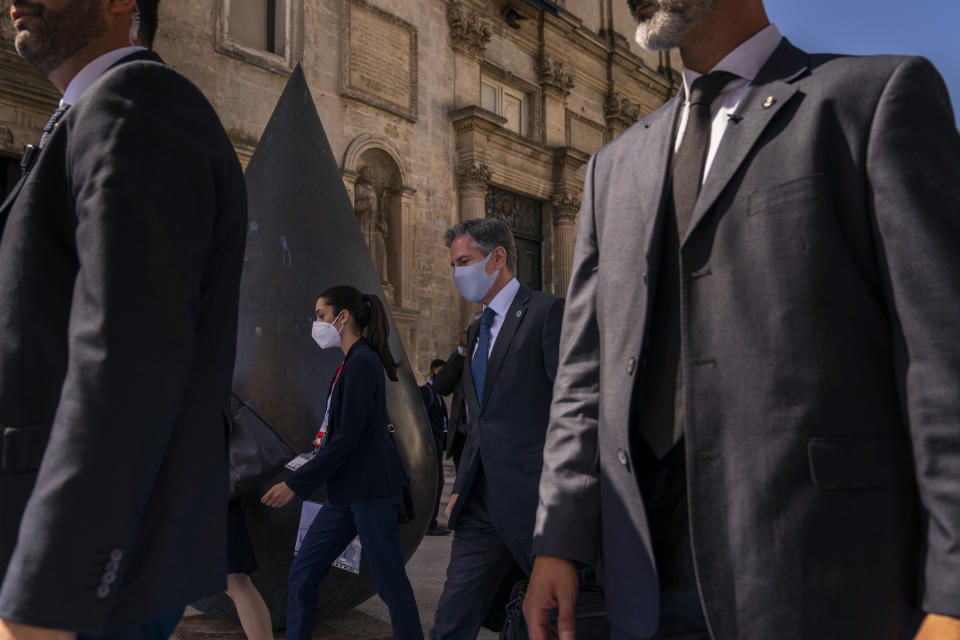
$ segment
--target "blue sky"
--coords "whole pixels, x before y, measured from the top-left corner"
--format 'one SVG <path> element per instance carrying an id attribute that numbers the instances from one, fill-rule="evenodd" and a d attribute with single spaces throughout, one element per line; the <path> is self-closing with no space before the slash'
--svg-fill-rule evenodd
<path id="1" fill-rule="evenodd" d="M 921 55 L 931 60 L 943 76 L 950 92 L 955 114 L 960 120 L 960 0 L 812 0 L 765 0 L 768 16 L 794 44 L 808 51 L 819 52 L 866 54 L 879 54 L 883 53 Z"/>

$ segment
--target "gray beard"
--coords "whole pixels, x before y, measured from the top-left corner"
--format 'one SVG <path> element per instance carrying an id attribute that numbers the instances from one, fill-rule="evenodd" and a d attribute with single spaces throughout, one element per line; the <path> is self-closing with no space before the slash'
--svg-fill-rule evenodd
<path id="1" fill-rule="evenodd" d="M 661 0 L 660 6 L 651 18 L 638 24 L 635 33 L 635 40 L 639 46 L 650 51 L 666 50 L 678 47 L 683 39 L 713 7 L 715 0 Z"/>
<path id="2" fill-rule="evenodd" d="M 107 29 L 107 24 L 100 0 L 75 0 L 60 11 L 44 10 L 42 26 L 35 30 L 22 30 L 17 33 L 15 41 L 16 50 L 29 63 L 44 75 L 48 75 Z"/>

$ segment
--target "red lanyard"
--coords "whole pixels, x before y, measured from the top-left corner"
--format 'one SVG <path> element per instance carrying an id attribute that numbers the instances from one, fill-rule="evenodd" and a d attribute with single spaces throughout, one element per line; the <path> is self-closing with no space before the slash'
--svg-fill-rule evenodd
<path id="1" fill-rule="evenodd" d="M 315 446 L 319 447 L 323 440 L 327 430 L 329 427 L 329 419 L 330 405 L 332 401 L 332 395 L 336 386 L 344 366 L 345 360 L 340 365 L 337 371 L 329 392 L 324 422 L 321 426 L 316 435 L 314 442 Z"/>

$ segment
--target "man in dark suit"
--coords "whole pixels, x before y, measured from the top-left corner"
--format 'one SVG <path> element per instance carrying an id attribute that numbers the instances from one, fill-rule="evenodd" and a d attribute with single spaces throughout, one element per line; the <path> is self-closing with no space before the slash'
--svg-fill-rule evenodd
<path id="1" fill-rule="evenodd" d="M 544 638 L 547 610 L 559 602 L 561 637 L 573 629 L 574 562 L 604 562 L 608 615 L 616 637 L 811 640 L 895 640 L 914 636 L 925 639 L 960 637 L 960 361 L 958 333 L 960 275 L 960 143 L 945 86 L 929 62 L 917 58 L 810 55 L 792 46 L 768 21 L 761 0 L 631 1 L 641 43 L 652 48 L 680 47 L 685 85 L 679 96 L 599 151 L 588 165 L 543 473 L 535 544 L 536 566 L 524 608 L 533 638 Z"/>
<path id="2" fill-rule="evenodd" d="M 460 343 L 444 363 L 442 368 L 433 378 L 433 388 L 443 396 L 451 395 L 448 425 L 448 434 L 446 446 L 446 457 L 453 460 L 455 469 L 459 469 L 462 452 L 466 441 L 468 425 L 463 394 L 463 367 L 469 329 L 469 325 L 461 333 Z M 469 324 L 479 321 L 482 313 L 478 312 L 471 315 Z"/>
<path id="3" fill-rule="evenodd" d="M 441 395 L 434 385 L 435 378 L 442 370 L 444 366 L 444 361 L 440 359 L 434 359 L 431 363 L 427 382 L 419 388 L 427 413 L 435 443 L 438 478 L 438 488 L 432 520 L 427 530 L 426 535 L 445 535 L 449 534 L 449 529 L 439 527 L 437 520 L 440 502 L 444 484 L 443 460 L 448 428 L 448 414 L 446 405 Z"/>
<path id="4" fill-rule="evenodd" d="M 473 219 L 455 226 L 446 233 L 456 287 L 467 300 L 485 305 L 480 321 L 470 327 L 463 373 L 463 388 L 470 428 L 448 510 L 449 525 L 455 531 L 446 580 L 430 638 L 459 639 L 475 637 L 501 583 L 515 561 L 528 575 L 532 564 L 531 547 L 543 446 L 557 361 L 562 300 L 545 293 L 530 291 L 515 279 L 517 250 L 509 227 L 499 219 Z"/>
<path id="5" fill-rule="evenodd" d="M 157 0 L 39 0 L 12 3 L 17 49 L 64 93 L 61 108 L 44 132 L 39 151 L 28 156 L 23 177 L 0 208 L 0 421 L 3 452 L 0 480 L 0 638 L 73 638 L 75 634 L 163 638 L 171 632 L 186 603 L 224 589 L 227 489 L 225 460 L 228 400 L 234 357 L 239 278 L 245 237 L 246 195 L 239 162 L 214 111 L 197 89 L 145 48 L 129 46 L 138 37 L 149 41 L 156 26 Z"/>

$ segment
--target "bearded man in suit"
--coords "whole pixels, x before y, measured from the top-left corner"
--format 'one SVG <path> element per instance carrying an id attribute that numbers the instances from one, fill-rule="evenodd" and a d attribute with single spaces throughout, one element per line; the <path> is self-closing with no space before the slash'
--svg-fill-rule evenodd
<path id="1" fill-rule="evenodd" d="M 615 638 L 746 640 L 879 640 L 960 638 L 960 346 L 956 330 L 960 309 L 960 141 L 944 83 L 929 62 L 913 57 L 812 55 L 795 48 L 768 20 L 761 0 L 630 0 L 640 44 L 652 50 L 679 47 L 684 67 L 681 94 L 596 153 L 588 166 L 544 462 L 534 552 L 538 556 L 524 607 L 533 639 L 545 638 L 548 610 L 558 604 L 560 638 L 574 637 L 575 561 L 604 564 L 608 615 Z"/>
<path id="2" fill-rule="evenodd" d="M 213 108 L 192 84 L 135 41 L 149 44 L 156 28 L 157 0 L 14 0 L 11 9 L 18 51 L 63 93 L 60 107 L 45 129 L 38 148 L 25 154 L 22 178 L 0 208 L 0 422 L 3 446 L 0 480 L 0 638 L 42 640 L 77 637 L 166 638 L 188 602 L 224 589 L 227 493 L 226 454 L 227 412 L 235 349 L 239 281 L 245 239 L 246 193 L 238 160 Z"/>

